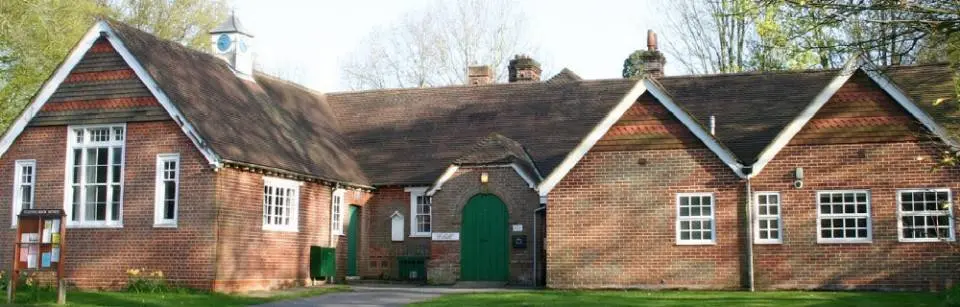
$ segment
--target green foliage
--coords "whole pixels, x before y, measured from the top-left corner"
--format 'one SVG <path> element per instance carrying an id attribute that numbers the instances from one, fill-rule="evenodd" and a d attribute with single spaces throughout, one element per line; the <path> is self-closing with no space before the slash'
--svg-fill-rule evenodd
<path id="1" fill-rule="evenodd" d="M 165 293 L 172 290 L 177 290 L 177 288 L 169 286 L 162 271 L 154 271 L 147 273 L 146 269 L 130 269 L 126 271 L 128 279 L 127 286 L 127 292 L 142 293 Z"/>
<path id="2" fill-rule="evenodd" d="M 85 31 L 100 17 L 109 17 L 125 22 L 163 38 L 170 39 L 195 47 L 202 47 L 207 38 L 206 33 L 226 17 L 226 5 L 224 0 L 208 1 L 202 0 L 0 0 L 0 131 L 4 130 L 30 100 L 42 84 L 60 64 Z"/>
<path id="3" fill-rule="evenodd" d="M 650 52 L 655 52 L 657 51 L 637 50 L 632 53 L 624 60 L 622 74 L 622 78 L 631 78 L 638 79 L 643 77 L 645 67 L 644 63 L 644 59 L 648 57 Z"/>
<path id="4" fill-rule="evenodd" d="M 955 285 L 944 292 L 944 300 L 943 305 L 946 307 L 960 307 L 960 285 Z"/>

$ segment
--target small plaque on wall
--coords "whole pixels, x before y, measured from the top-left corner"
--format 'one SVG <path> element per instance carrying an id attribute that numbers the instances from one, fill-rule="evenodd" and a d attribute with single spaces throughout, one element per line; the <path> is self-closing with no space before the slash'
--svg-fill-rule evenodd
<path id="1" fill-rule="evenodd" d="M 523 230 L 523 225 L 521 224 L 513 224 L 512 227 L 512 231 L 515 232 L 522 232 Z"/>
<path id="2" fill-rule="evenodd" d="M 435 232 L 433 233 L 432 234 L 432 240 L 435 241 L 459 241 L 459 233 L 457 232 Z"/>

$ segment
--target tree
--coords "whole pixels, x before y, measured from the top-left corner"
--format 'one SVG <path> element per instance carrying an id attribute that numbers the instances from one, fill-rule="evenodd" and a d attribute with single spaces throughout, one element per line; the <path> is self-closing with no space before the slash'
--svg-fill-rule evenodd
<path id="1" fill-rule="evenodd" d="M 692 73 L 740 72 L 746 70 L 750 53 L 747 49 L 748 43 L 755 38 L 754 22 L 757 15 L 757 6 L 752 0 L 677 0 L 668 4 L 666 13 L 669 29 L 666 51 L 674 55 L 676 59 Z"/>
<path id="2" fill-rule="evenodd" d="M 952 39 L 960 29 L 960 2 L 927 0 L 919 1 L 883 0 L 767 0 L 763 3 L 784 3 L 795 9 L 821 12 L 817 17 L 817 22 L 810 22 L 807 30 L 831 31 L 836 35 L 836 39 L 816 48 L 826 49 L 845 54 L 862 54 L 880 65 L 896 65 L 947 60 Z"/>
<path id="3" fill-rule="evenodd" d="M 91 1 L 51 0 L 30 1 L 24 0 L 0 0 L 0 128 L 4 129 L 34 94 L 39 87 L 50 75 L 71 48 L 95 19 L 95 16 L 107 13 L 104 8 Z"/>
<path id="4" fill-rule="evenodd" d="M 225 20 L 227 9 L 226 1 L 192 0 L 114 0 L 106 3 L 113 13 L 115 19 L 162 38 L 175 41 L 188 46 L 199 49 L 207 48 L 209 41 L 208 32 Z"/>
<path id="5" fill-rule="evenodd" d="M 180 0 L 2 0 L 0 4 L 0 130 L 5 129 L 29 101 L 42 84 L 53 72 L 82 35 L 99 17 L 106 16 L 128 23 L 166 39 L 171 39 L 195 47 L 206 47 L 206 33 L 226 18 L 226 7 L 224 1 Z"/>
<path id="6" fill-rule="evenodd" d="M 421 11 L 410 12 L 397 24 L 374 30 L 342 66 L 343 84 L 352 89 L 366 89 L 406 87 L 427 87 L 466 83 L 466 70 L 469 65 L 483 64 L 491 65 L 497 73 L 496 80 L 505 80 L 507 60 L 514 54 L 529 53 L 533 48 L 525 44 L 524 18 L 513 2 L 505 0 L 464 0 L 460 1 L 440 1 Z"/>

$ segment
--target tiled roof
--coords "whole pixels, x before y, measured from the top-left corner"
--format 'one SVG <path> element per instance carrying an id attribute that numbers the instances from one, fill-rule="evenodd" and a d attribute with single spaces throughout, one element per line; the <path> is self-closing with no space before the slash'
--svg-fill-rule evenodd
<path id="1" fill-rule="evenodd" d="M 202 52 L 169 42 L 116 22 L 110 23 L 125 44 L 218 155 L 228 160 L 277 168 L 341 182 L 369 185 L 430 185 L 451 164 L 477 161 L 521 149 L 544 176 L 551 172 L 636 84 L 636 79 L 582 80 L 568 69 L 544 82 L 365 91 L 319 94 L 294 84 L 258 74 L 254 83 L 237 77 L 224 61 Z M 805 71 L 666 77 L 657 80 L 677 104 L 707 128 L 710 116 L 716 117 L 716 138 L 746 164 L 751 164 L 765 147 L 838 74 L 836 70 Z M 954 98 L 953 76 L 946 64 L 888 68 L 884 71 L 910 97 L 952 131 L 960 130 L 960 114 L 956 104 L 932 105 L 939 97 Z M 478 144 L 503 144 L 480 148 L 493 152 L 478 152 Z"/>
<path id="2" fill-rule="evenodd" d="M 556 83 L 521 83 L 433 88 L 365 91 L 327 94 L 327 97 L 342 125 L 342 132 L 349 139 L 366 174 L 377 185 L 403 184 L 412 185 L 427 185 L 434 181 L 448 165 L 468 152 L 472 146 L 492 133 L 498 133 L 523 145 L 527 150 L 542 174 L 549 173 L 600 121 L 625 95 L 635 84 L 634 80 L 615 79 Z"/>
<path id="3" fill-rule="evenodd" d="M 337 119 L 322 95 L 294 84 L 258 74 L 255 82 L 238 78 L 226 62 L 211 55 L 170 42 L 117 22 L 109 22 L 111 26 L 132 54 L 144 67 L 162 90 L 221 158 L 231 161 L 266 166 L 334 181 L 364 185 L 369 183 L 350 151 L 350 146 L 339 132 Z"/>

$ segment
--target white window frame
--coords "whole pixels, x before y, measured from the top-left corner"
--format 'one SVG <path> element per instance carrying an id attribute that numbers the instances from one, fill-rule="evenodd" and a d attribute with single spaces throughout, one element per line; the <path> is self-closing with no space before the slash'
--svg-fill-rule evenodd
<path id="1" fill-rule="evenodd" d="M 154 222 L 154 227 L 177 227 L 179 212 L 179 183 L 181 166 L 179 153 L 166 153 L 157 155 L 155 177 L 155 199 Z M 166 207 L 164 201 L 165 196 L 164 183 L 167 181 L 173 181 L 175 189 L 174 196 L 174 215 L 172 219 L 166 219 L 164 215 Z M 175 162 L 174 179 L 165 179 L 165 163 L 170 162 Z"/>
<path id="2" fill-rule="evenodd" d="M 293 194 L 289 201 L 293 201 L 286 212 L 293 212 L 289 217 L 290 222 L 286 225 L 281 225 L 268 223 L 267 211 L 269 207 L 267 203 L 267 196 L 265 191 L 261 195 L 261 204 L 263 205 L 262 218 L 262 229 L 266 231 L 291 232 L 299 232 L 299 219 L 300 187 L 303 183 L 298 181 L 280 178 L 263 176 L 265 190 L 268 186 L 274 188 L 289 189 L 293 189 Z M 269 205 L 276 205 L 275 200 Z"/>
<path id="3" fill-rule="evenodd" d="M 37 173 L 36 160 L 30 159 L 25 160 L 16 160 L 15 165 L 14 180 L 12 197 L 11 216 L 12 222 L 11 226 L 14 227 L 17 225 L 17 217 L 22 210 L 23 199 L 22 186 L 27 185 L 31 186 L 30 193 L 30 208 L 36 208 L 35 192 L 36 188 Z M 24 174 L 22 170 L 26 167 L 30 167 L 31 171 L 30 178 L 31 182 L 24 184 L 23 179 Z"/>
<path id="4" fill-rule="evenodd" d="M 947 241 L 951 242 L 955 241 L 954 209 L 952 204 L 953 200 L 951 190 L 947 188 L 934 188 L 932 189 L 898 189 L 896 194 L 897 202 L 897 212 L 898 234 L 898 238 L 900 242 L 938 242 Z M 949 223 L 949 237 L 933 238 L 904 238 L 903 233 L 903 216 L 939 216 L 943 214 L 919 213 L 905 213 L 902 209 L 902 193 L 915 193 L 917 192 L 946 192 L 947 194 L 949 207 L 945 210 L 947 214 Z"/>
<path id="5" fill-rule="evenodd" d="M 123 198 L 125 189 L 125 167 L 126 151 L 125 142 L 129 135 L 126 123 L 117 123 L 115 124 L 81 125 L 71 125 L 67 127 L 67 144 L 64 183 L 64 208 L 66 215 L 68 227 L 79 228 L 123 228 L 123 209 L 124 205 Z M 106 215 L 107 221 L 87 221 L 85 213 L 85 203 L 78 207 L 79 216 L 77 221 L 73 220 L 72 214 L 73 188 L 73 173 L 74 149 L 80 149 L 85 156 L 86 149 L 97 147 L 119 147 L 121 158 L 120 163 L 119 190 L 117 220 L 109 220 L 113 212 L 111 204 L 113 201 L 112 197 L 110 180 L 113 176 L 113 167 L 107 167 L 107 175 Z M 110 136 L 108 141 L 90 144 L 91 133 L 84 132 L 82 144 L 77 142 L 75 131 L 82 129 L 95 129 L 97 128 L 109 128 Z M 123 133 L 120 140 L 116 139 L 115 128 L 123 128 Z M 80 200 L 86 200 L 86 189 L 80 188 Z M 81 180 L 85 179 L 86 168 L 81 166 Z M 110 157 L 108 157 L 108 165 L 110 165 Z"/>
<path id="6" fill-rule="evenodd" d="M 872 196 L 870 191 L 865 189 L 859 190 L 825 190 L 817 191 L 815 195 L 816 199 L 815 202 L 816 206 L 817 218 L 816 223 L 817 227 L 816 231 L 817 243 L 829 244 L 836 243 L 858 243 L 867 244 L 872 243 Z M 866 193 L 866 214 L 837 214 L 823 215 L 821 212 L 821 194 L 828 193 Z M 822 220 L 825 218 L 861 218 L 866 216 L 866 222 L 867 238 L 822 238 Z"/>
<path id="7" fill-rule="evenodd" d="M 711 192 L 699 192 L 695 193 L 677 193 L 675 199 L 676 214 L 675 233 L 676 245 L 715 245 L 717 240 L 716 223 L 716 209 L 717 207 L 715 194 Z M 711 213 L 709 217 L 681 217 L 681 197 L 710 197 L 711 203 L 710 207 Z M 681 222 L 683 221 L 711 221 L 711 239 L 707 240 L 701 239 L 691 239 L 681 240 Z"/>
<path id="8" fill-rule="evenodd" d="M 341 189 L 335 189 L 331 195 L 331 231 L 332 235 L 340 236 L 344 234 L 343 227 L 343 221 L 345 209 L 344 204 L 345 190 Z"/>
<path id="9" fill-rule="evenodd" d="M 755 192 L 753 209 L 754 217 L 753 225 L 754 231 L 754 244 L 783 244 L 783 230 L 782 207 L 783 200 L 781 194 L 778 192 Z M 777 222 L 777 226 L 776 230 L 778 234 L 777 239 L 769 239 L 771 238 L 763 239 L 760 238 L 760 223 L 761 219 L 767 220 L 771 220 L 775 219 Z M 777 214 L 775 215 L 769 214 L 761 215 L 759 210 L 760 208 L 760 196 L 768 196 L 768 200 L 770 196 L 776 196 L 777 200 Z"/>
<path id="10" fill-rule="evenodd" d="M 431 200 L 431 209 L 429 214 L 419 214 L 429 216 L 430 220 L 431 232 L 422 232 L 418 231 L 417 219 L 418 220 L 417 196 L 427 197 L 431 196 L 426 195 L 427 187 L 410 187 L 405 189 L 405 191 L 410 193 L 410 217 L 411 215 L 410 224 L 410 237 L 431 237 L 433 228 L 432 225 L 433 220 L 432 215 L 433 209 Z"/>

